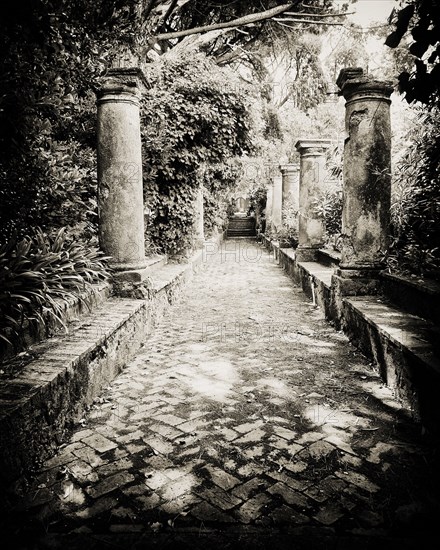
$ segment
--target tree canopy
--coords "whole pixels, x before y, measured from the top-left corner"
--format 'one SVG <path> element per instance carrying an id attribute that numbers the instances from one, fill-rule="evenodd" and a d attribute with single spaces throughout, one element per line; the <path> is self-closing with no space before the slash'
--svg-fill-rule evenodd
<path id="1" fill-rule="evenodd" d="M 392 48 L 397 48 L 403 39 L 411 37 L 412 42 L 409 46 L 409 51 L 414 57 L 414 71 L 403 71 L 399 76 L 399 89 L 404 92 L 408 103 L 416 100 L 428 104 L 440 98 L 440 2 L 436 0 L 402 0 L 400 9 L 393 11 L 390 20 L 395 25 L 395 30 L 387 37 L 386 44 Z"/>

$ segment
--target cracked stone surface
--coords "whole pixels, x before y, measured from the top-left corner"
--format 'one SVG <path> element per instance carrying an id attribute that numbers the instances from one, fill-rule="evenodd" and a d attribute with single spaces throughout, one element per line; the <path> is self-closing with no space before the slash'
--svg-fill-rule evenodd
<path id="1" fill-rule="evenodd" d="M 17 485 L 17 494 L 3 515 L 2 533 L 11 535 L 20 549 L 19 540 L 39 540 L 42 548 L 60 546 L 80 548 L 88 536 L 114 547 L 132 547 L 139 537 L 162 549 L 171 540 L 179 548 L 206 548 L 207 541 L 221 548 L 358 548 L 423 548 L 422 539 L 435 532 L 439 509 L 438 456 L 436 442 L 427 439 L 385 388 L 367 360 L 324 320 L 322 312 L 311 304 L 266 251 L 257 244 L 236 239 L 204 257 L 202 269 L 125 370 L 99 398 L 67 444 L 37 472 L 34 479 Z"/>

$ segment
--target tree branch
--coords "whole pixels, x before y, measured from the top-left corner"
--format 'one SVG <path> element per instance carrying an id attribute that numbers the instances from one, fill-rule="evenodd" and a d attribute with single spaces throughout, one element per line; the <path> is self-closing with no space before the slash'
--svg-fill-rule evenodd
<path id="1" fill-rule="evenodd" d="M 214 30 L 222 29 L 244 25 L 247 25 L 266 20 L 281 14 L 288 10 L 292 9 L 295 5 L 299 3 L 299 0 L 294 0 L 296 1 L 286 4 L 261 12 L 238 18 L 231 21 L 187 29 L 180 31 L 159 34 L 154 37 L 157 41 L 166 40 L 183 37 L 193 34 L 205 33 Z"/>
<path id="2" fill-rule="evenodd" d="M 338 22 L 329 22 L 313 20 L 306 20 L 290 18 L 291 17 L 275 18 L 274 16 L 273 20 L 279 23 L 286 22 L 290 22 L 304 24 L 326 25 L 327 26 L 344 26 L 344 23 Z"/>
<path id="3" fill-rule="evenodd" d="M 146 6 L 143 14 L 143 18 L 146 20 L 149 16 L 155 4 L 155 0 L 149 0 Z"/>
<path id="4" fill-rule="evenodd" d="M 317 14 L 313 13 L 295 12 L 291 12 L 287 11 L 286 10 L 285 15 L 299 17 L 309 17 L 309 16 L 325 18 L 328 17 L 344 17 L 353 14 L 357 13 L 355 12 L 349 12 L 329 14 Z"/>
<path id="5" fill-rule="evenodd" d="M 168 19 L 174 10 L 177 4 L 178 0 L 172 0 L 168 9 L 164 17 L 160 26 L 160 29 L 163 29 L 165 26 Z"/>

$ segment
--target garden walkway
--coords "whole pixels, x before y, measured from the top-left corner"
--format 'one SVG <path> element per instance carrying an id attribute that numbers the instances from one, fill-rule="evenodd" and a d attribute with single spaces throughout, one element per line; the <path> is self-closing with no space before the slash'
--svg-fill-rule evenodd
<path id="1" fill-rule="evenodd" d="M 22 535 L 43 536 L 47 544 L 75 548 L 87 540 L 87 548 L 208 548 L 265 548 L 270 545 L 276 548 L 423 548 L 420 537 L 427 534 L 438 516 L 438 469 L 435 450 L 402 411 L 364 357 L 351 346 L 344 335 L 335 331 L 260 245 L 242 240 L 227 241 L 216 254 L 205 254 L 203 266 L 185 292 L 135 358 L 93 406 L 90 414 L 55 458 L 45 464 L 39 476 L 1 529 L 15 535 L 15 549 Z"/>

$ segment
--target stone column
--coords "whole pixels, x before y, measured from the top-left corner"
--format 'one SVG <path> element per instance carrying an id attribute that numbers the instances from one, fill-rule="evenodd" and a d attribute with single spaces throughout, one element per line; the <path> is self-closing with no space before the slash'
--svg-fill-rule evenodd
<path id="1" fill-rule="evenodd" d="M 116 272 L 116 279 L 131 281 L 141 281 L 144 277 L 142 270 L 146 266 L 144 240 L 144 216 L 139 102 L 143 75 L 138 68 L 113 68 L 108 71 L 108 76 L 98 93 L 98 126 L 97 130 L 98 146 L 98 193 L 99 237 L 102 250 L 112 258 L 111 263 Z"/>
<path id="2" fill-rule="evenodd" d="M 383 255 L 388 245 L 391 193 L 391 151 L 390 96 L 393 90 L 391 83 L 378 81 L 364 75 L 362 69 L 343 69 L 339 75 L 337 83 L 346 101 L 346 138 L 344 150 L 343 183 L 343 193 L 344 197 L 342 227 L 343 240 L 341 261 L 338 275 L 343 278 L 353 280 L 344 286 L 344 294 L 374 293 L 375 282 L 366 280 L 375 278 L 383 267 Z"/>
<path id="3" fill-rule="evenodd" d="M 272 214 L 273 189 L 273 181 L 269 179 L 269 183 L 267 189 L 266 210 L 265 208 L 266 214 L 266 233 L 270 231 L 271 230 Z"/>
<path id="4" fill-rule="evenodd" d="M 203 246 L 205 238 L 204 237 L 204 205 L 203 190 L 203 186 L 201 183 L 196 191 L 195 208 L 194 233 L 195 241 L 195 246 L 199 247 Z"/>
<path id="5" fill-rule="evenodd" d="M 320 139 L 315 139 L 307 140 L 303 139 L 298 141 L 295 145 L 300 154 L 299 204 L 299 224 L 298 247 L 296 251 L 296 257 L 298 261 L 312 261 L 316 260 L 318 250 L 323 246 L 324 234 L 324 221 L 315 212 L 316 202 L 325 190 L 326 162 L 325 154 L 327 149 L 330 145 L 330 140 Z"/>
<path id="6" fill-rule="evenodd" d="M 271 221 L 271 225 L 272 229 L 276 231 L 281 229 L 282 223 L 282 178 L 281 174 L 274 174 L 273 177 L 272 205 Z"/>
<path id="7" fill-rule="evenodd" d="M 294 211 L 298 212 L 299 208 L 299 166 L 295 164 L 287 164 L 279 166 L 282 174 L 282 197 L 283 219 L 284 222 L 284 208 L 288 205 Z"/>

